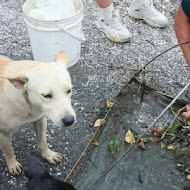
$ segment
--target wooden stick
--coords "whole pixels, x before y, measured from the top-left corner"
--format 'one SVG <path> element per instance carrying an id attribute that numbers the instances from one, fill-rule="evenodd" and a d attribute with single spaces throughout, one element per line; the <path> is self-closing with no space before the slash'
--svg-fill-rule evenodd
<path id="1" fill-rule="evenodd" d="M 80 156 L 76 163 L 75 163 L 73 167 L 67 176 L 64 180 L 65 183 L 73 172 L 76 167 L 84 155 L 87 150 L 94 139 L 96 135 L 101 127 L 98 127 L 92 137 L 83 151 Z M 103 119 L 106 120 L 111 110 L 117 101 L 118 97 L 117 95 L 114 101 L 113 106 L 109 108 L 108 112 L 106 114 Z"/>

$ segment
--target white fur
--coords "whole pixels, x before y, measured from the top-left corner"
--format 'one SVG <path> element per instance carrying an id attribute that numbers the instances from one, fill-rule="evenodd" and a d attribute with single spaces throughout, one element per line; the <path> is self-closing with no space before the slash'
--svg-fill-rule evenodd
<path id="1" fill-rule="evenodd" d="M 56 56 L 56 62 L 47 63 L 32 61 L 15 61 L 0 55 L 0 145 L 4 153 L 9 172 L 13 174 L 17 174 L 21 172 L 21 164 L 17 162 L 11 143 L 11 137 L 15 132 L 28 123 L 33 122 L 34 130 L 36 134 L 39 147 L 43 155 L 50 163 L 54 163 L 60 161 L 61 157 L 58 153 L 52 151 L 47 147 L 46 132 L 47 124 L 46 117 L 52 120 L 55 125 L 60 127 L 64 126 L 62 120 L 67 115 L 71 115 L 75 117 L 75 113 L 71 105 L 71 92 L 67 93 L 72 89 L 71 79 L 66 67 L 67 57 L 63 51 Z M 43 96 L 49 94 L 53 95 L 52 98 L 46 98 Z"/>

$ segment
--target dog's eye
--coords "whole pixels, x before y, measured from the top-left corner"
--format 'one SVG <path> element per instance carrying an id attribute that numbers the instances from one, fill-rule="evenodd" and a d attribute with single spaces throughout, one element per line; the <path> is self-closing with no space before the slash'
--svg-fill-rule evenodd
<path id="1" fill-rule="evenodd" d="M 42 95 L 44 98 L 48 98 L 51 99 L 52 97 L 52 95 L 51 94 L 47 94 L 46 96 L 46 94 L 42 94 Z"/>
<path id="2" fill-rule="evenodd" d="M 68 94 L 71 93 L 71 89 L 70 88 L 67 92 Z"/>

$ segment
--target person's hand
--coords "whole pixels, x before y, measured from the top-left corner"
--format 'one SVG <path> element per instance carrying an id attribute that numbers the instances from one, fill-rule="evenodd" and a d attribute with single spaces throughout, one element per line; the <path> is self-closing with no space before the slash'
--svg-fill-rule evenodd
<path id="1" fill-rule="evenodd" d="M 186 119 L 190 119 L 190 104 L 188 105 L 186 105 L 186 112 L 183 112 L 182 114 Z"/>

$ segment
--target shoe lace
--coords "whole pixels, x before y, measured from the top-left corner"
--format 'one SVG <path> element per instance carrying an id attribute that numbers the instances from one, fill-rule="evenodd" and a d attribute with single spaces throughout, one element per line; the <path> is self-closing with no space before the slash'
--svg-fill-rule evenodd
<path id="1" fill-rule="evenodd" d="M 112 11 L 112 17 L 108 17 L 106 20 L 113 25 L 115 25 L 113 26 L 118 28 L 116 29 L 122 29 L 122 25 L 123 27 L 120 17 L 119 10 L 118 9 L 114 11 Z"/>

